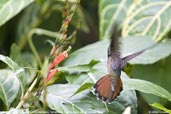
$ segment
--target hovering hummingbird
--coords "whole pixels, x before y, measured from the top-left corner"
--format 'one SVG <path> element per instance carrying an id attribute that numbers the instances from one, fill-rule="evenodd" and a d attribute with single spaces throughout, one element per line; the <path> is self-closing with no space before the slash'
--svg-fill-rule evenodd
<path id="1" fill-rule="evenodd" d="M 94 86 L 95 90 L 94 93 L 97 94 L 98 98 L 99 98 L 104 101 L 108 102 L 112 102 L 120 93 L 123 89 L 122 81 L 120 77 L 121 73 L 121 71 L 123 68 L 127 63 L 130 60 L 144 52 L 144 51 L 148 49 L 148 48 L 145 49 L 127 56 L 122 58 L 120 56 L 120 46 L 119 39 L 121 35 L 121 30 L 118 29 L 118 26 L 114 26 L 114 30 L 112 36 L 111 35 L 111 40 L 110 44 L 108 48 L 108 52 L 107 69 L 109 74 L 106 75 L 97 81 Z M 150 48 L 152 47 L 154 46 L 150 46 Z"/>

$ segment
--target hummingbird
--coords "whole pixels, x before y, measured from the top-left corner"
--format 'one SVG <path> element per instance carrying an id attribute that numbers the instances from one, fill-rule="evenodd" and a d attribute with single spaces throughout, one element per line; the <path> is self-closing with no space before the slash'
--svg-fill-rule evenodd
<path id="1" fill-rule="evenodd" d="M 116 24 L 114 27 L 113 35 L 112 33 L 111 38 L 110 44 L 107 51 L 108 55 L 107 64 L 107 68 L 108 74 L 99 79 L 94 85 L 94 92 L 97 96 L 97 97 L 106 102 L 111 102 L 115 100 L 117 96 L 119 96 L 121 91 L 123 90 L 123 86 L 122 81 L 120 77 L 122 69 L 126 66 L 128 61 L 136 57 L 144 52 L 147 48 L 137 52 L 129 55 L 125 57 L 121 58 L 120 53 L 120 44 L 119 39 L 121 36 L 121 28 L 120 30 Z"/>

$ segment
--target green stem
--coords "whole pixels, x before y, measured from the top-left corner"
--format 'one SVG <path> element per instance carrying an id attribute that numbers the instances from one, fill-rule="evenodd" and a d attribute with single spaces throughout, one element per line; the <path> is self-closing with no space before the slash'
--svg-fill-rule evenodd
<path id="1" fill-rule="evenodd" d="M 31 30 L 37 27 L 41 24 L 43 20 L 49 12 L 50 11 L 52 10 L 48 7 L 50 7 L 50 3 L 52 2 L 48 1 L 46 2 L 44 2 L 41 9 L 40 10 L 39 15 L 35 20 L 35 21 L 30 24 L 28 28 L 29 28 L 27 32 L 26 30 L 26 33 L 23 34 L 20 39 L 21 39 L 18 44 L 20 50 L 22 50 L 25 46 L 28 40 L 29 35 Z"/>
<path id="2" fill-rule="evenodd" d="M 27 91 L 24 96 L 19 103 L 16 108 L 16 109 L 20 109 L 23 105 L 25 101 L 28 97 L 30 93 L 36 84 L 38 80 L 38 79 L 37 77 Z"/>
<path id="3" fill-rule="evenodd" d="M 32 37 L 31 37 L 33 33 L 31 31 L 30 34 L 28 38 L 28 42 L 33 53 L 41 69 L 42 65 L 41 59 L 32 41 Z"/>

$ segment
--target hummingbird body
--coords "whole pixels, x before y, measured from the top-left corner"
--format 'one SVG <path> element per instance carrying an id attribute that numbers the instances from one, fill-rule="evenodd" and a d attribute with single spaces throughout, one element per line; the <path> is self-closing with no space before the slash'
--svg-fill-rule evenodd
<path id="1" fill-rule="evenodd" d="M 123 88 L 122 83 L 120 76 L 121 75 L 121 71 L 125 65 L 126 65 L 128 61 L 144 52 L 144 51 L 148 49 L 148 48 L 145 49 L 127 56 L 123 58 L 120 57 L 120 54 L 119 39 L 121 35 L 121 30 L 118 30 L 117 26 L 114 26 L 114 31 L 111 37 L 111 42 L 108 48 L 108 52 L 107 69 L 109 74 L 106 75 L 97 81 L 94 86 L 95 90 L 95 94 L 97 94 L 98 98 L 99 98 L 104 101 L 109 102 L 111 102 L 119 95 Z M 154 46 L 155 45 L 148 47 L 150 48 Z"/>

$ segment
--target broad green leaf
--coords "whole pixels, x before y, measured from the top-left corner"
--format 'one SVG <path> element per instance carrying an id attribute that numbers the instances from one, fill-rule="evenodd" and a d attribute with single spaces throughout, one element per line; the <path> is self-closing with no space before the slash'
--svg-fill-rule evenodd
<path id="1" fill-rule="evenodd" d="M 123 82 L 126 89 L 137 90 L 145 93 L 152 94 L 158 96 L 162 98 L 169 99 L 167 100 L 171 101 L 171 95 L 168 91 L 161 87 L 148 81 L 137 79 L 124 79 L 123 77 Z"/>
<path id="2" fill-rule="evenodd" d="M 92 68 L 89 72 L 85 73 L 77 74 L 73 74 L 66 76 L 67 81 L 71 84 L 84 85 L 86 83 L 94 83 L 103 76 L 107 74 L 106 62 L 101 62 L 99 63 L 98 63 L 92 67 Z M 109 112 L 105 112 L 110 114 L 111 113 L 113 114 L 117 113 L 115 114 L 122 113 L 124 111 L 127 106 L 131 106 L 132 110 L 132 113 L 136 113 L 136 109 L 137 101 L 135 91 L 128 90 L 124 89 L 120 96 L 118 96 L 118 98 L 111 104 L 107 106 Z M 128 78 L 126 77 L 128 76 L 124 73 L 122 73 L 122 77 Z"/>
<path id="3" fill-rule="evenodd" d="M 48 105 L 51 109 L 55 110 L 60 113 L 72 113 L 76 112 L 89 114 L 90 113 L 104 113 L 111 114 L 109 113 L 115 114 L 122 113 L 127 106 L 131 106 L 134 112 L 131 114 L 135 114 L 136 112 L 135 108 L 136 106 L 136 99 L 135 92 L 131 92 L 131 94 L 132 96 L 127 95 L 131 91 L 127 91 L 120 93 L 122 94 L 122 98 L 117 97 L 119 98 L 117 100 L 110 104 L 106 104 L 100 100 L 97 99 L 95 95 L 93 95 L 90 91 L 90 89 L 79 93 L 73 96 L 72 96 L 75 92 L 75 91 L 79 89 L 80 86 L 78 85 L 64 84 L 55 84 L 57 85 L 48 86 L 47 89 L 46 97 L 46 101 Z M 43 102 L 42 96 L 41 99 Z M 128 101 L 130 102 L 127 102 Z"/>
<path id="4" fill-rule="evenodd" d="M 7 64 L 10 68 L 14 71 L 18 70 L 19 68 L 18 64 L 17 64 L 10 58 L 6 56 L 2 55 L 0 55 L 0 60 Z"/>
<path id="5" fill-rule="evenodd" d="M 63 72 L 76 73 L 86 72 L 90 71 L 91 68 L 90 65 L 78 65 L 74 66 L 71 66 L 59 67 L 58 70 Z"/>
<path id="6" fill-rule="evenodd" d="M 140 3 L 136 4 L 136 0 L 133 5 L 134 5 L 135 8 L 130 11 L 130 10 L 127 12 L 127 17 L 128 15 L 130 16 L 125 18 L 123 26 L 123 36 L 134 35 L 138 34 L 141 35 L 149 35 L 154 39 L 163 37 L 170 28 L 171 24 L 171 19 L 170 21 L 171 15 L 171 1 L 169 0 L 164 0 L 166 1 L 161 0 L 153 1 L 144 0 L 138 2 Z M 131 8 L 132 7 L 128 8 L 131 9 Z"/>
<path id="7" fill-rule="evenodd" d="M 116 23 L 120 22 L 123 28 L 122 29 L 122 36 L 137 35 L 143 35 L 141 36 L 147 35 L 151 36 L 151 38 L 159 40 L 163 37 L 170 28 L 171 24 L 171 19 L 170 21 L 171 15 L 171 1 L 169 0 L 164 0 L 166 1 L 160 0 L 155 1 L 141 0 L 137 1 L 131 0 L 111 1 L 113 0 L 100 0 L 99 8 L 100 24 L 100 37 L 101 39 L 108 38 L 110 35 L 112 31 L 112 27 L 114 23 Z"/>
<path id="8" fill-rule="evenodd" d="M 170 66 L 171 56 L 167 57 L 167 58 L 156 63 L 151 65 L 135 65 L 132 70 L 132 74 L 131 74 L 133 78 L 135 78 L 151 81 L 151 82 L 156 84 L 164 88 L 170 92 L 171 92 L 170 87 L 171 78 L 169 77 L 171 77 L 171 73 Z M 149 103 L 158 102 L 162 104 L 165 104 L 166 102 L 166 100 L 161 99 L 161 98 L 150 95 L 145 94 L 141 94 Z"/>
<path id="9" fill-rule="evenodd" d="M 151 106 L 159 109 L 162 110 L 167 113 L 171 114 L 171 110 L 170 110 L 166 108 L 162 105 L 158 103 L 149 104 L 151 105 Z"/>
<path id="10" fill-rule="evenodd" d="M 63 65 L 66 66 L 70 66 L 83 65 L 91 63 L 89 62 L 93 60 L 98 60 L 105 59 L 107 56 L 107 48 L 109 41 L 107 40 L 103 40 L 105 41 L 102 41 L 92 44 L 89 45 L 76 51 L 70 55 L 69 54 L 69 58 L 66 60 L 65 61 Z M 98 53 L 100 49 L 100 53 L 98 55 L 97 51 Z"/>
<path id="11" fill-rule="evenodd" d="M 112 31 L 111 32 L 112 28 L 112 27 L 116 22 L 122 24 L 126 17 L 127 13 L 128 10 L 130 5 L 131 5 L 132 2 L 133 4 L 133 0 L 114 0 L 116 1 L 110 0 L 100 0 L 99 7 L 99 11 L 100 23 L 99 27 L 100 25 L 99 31 L 101 40 L 102 39 L 109 38 L 110 35 Z"/>
<path id="12" fill-rule="evenodd" d="M 0 2 L 1 3 L 2 3 L 0 9 L 0 26 L 1 26 L 9 20 L 16 15 L 27 6 L 33 2 L 35 0 L 8 0 L 7 2 Z"/>
<path id="13" fill-rule="evenodd" d="M 58 85 L 53 85 L 48 87 L 47 90 L 46 97 L 46 101 L 49 107 L 50 108 L 58 112 L 59 113 L 81 113 L 85 114 L 84 110 L 80 108 L 72 102 L 71 101 L 69 98 L 74 92 L 75 91 L 78 89 L 78 86 L 74 85 L 69 85 L 65 84 L 65 85 L 60 84 Z M 43 98 L 41 98 L 41 101 L 43 101 Z"/>
<path id="14" fill-rule="evenodd" d="M 16 75 L 15 73 L 14 75 L 14 72 L 10 70 L 0 70 L 0 97 L 7 107 L 8 109 L 10 105 L 14 100 L 17 96 L 20 86 L 20 84 L 18 83 L 20 83 Z"/>
<path id="15" fill-rule="evenodd" d="M 140 55 L 129 61 L 130 64 L 152 64 L 158 61 L 167 57 L 171 54 L 171 40 L 166 40 L 162 42 L 161 42 L 155 46 L 150 48 L 146 51 Z M 124 46 L 125 46 L 123 51 L 122 51 L 125 56 L 130 54 L 133 53 L 138 52 L 138 51 L 149 47 L 155 44 L 154 43 L 154 42 L 149 39 L 151 38 L 147 37 L 142 37 L 138 38 L 130 37 L 123 40 L 123 43 L 127 45 L 123 45 Z M 130 44 L 127 44 L 128 42 Z"/>
<path id="16" fill-rule="evenodd" d="M 109 44 L 109 40 L 104 40 L 93 44 L 91 44 L 80 49 L 72 53 L 67 60 L 66 59 L 63 65 L 66 66 L 72 66 L 89 64 L 91 60 L 102 61 L 106 60 L 107 56 L 107 48 Z M 130 61 L 128 61 L 132 64 L 151 64 L 156 62 L 170 55 L 171 53 L 171 42 L 170 40 L 166 40 L 158 44 L 152 48 L 148 49 L 142 54 L 137 57 L 136 57 Z M 147 48 L 153 45 L 154 45 L 154 41 L 147 36 L 136 36 L 132 37 L 122 38 L 120 42 L 121 42 L 121 57 L 124 57 L 128 55 L 139 51 Z M 97 52 L 101 51 L 100 52 L 100 53 Z"/>
<path id="17" fill-rule="evenodd" d="M 11 47 L 10 54 L 10 58 L 16 62 L 20 67 L 24 67 L 25 74 L 21 74 L 19 77 L 24 85 L 26 85 L 30 84 L 33 80 L 35 76 L 36 72 L 37 64 L 37 62 L 35 58 L 32 54 L 28 53 L 22 53 L 21 55 L 21 53 L 18 46 L 15 44 L 14 43 Z"/>
<path id="18" fill-rule="evenodd" d="M 0 3 L 0 10 L 2 6 L 7 2 L 9 1 L 7 0 L 1 0 Z"/>

